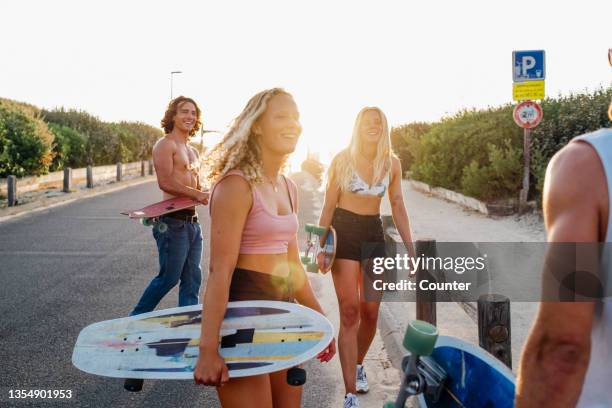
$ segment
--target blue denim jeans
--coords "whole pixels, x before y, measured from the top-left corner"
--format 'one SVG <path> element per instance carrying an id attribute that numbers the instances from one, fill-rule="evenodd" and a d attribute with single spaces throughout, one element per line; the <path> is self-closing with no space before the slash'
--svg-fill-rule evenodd
<path id="1" fill-rule="evenodd" d="M 164 232 L 159 232 L 158 227 L 153 227 L 153 236 L 156 240 L 159 257 L 159 273 L 148 285 L 138 303 L 130 315 L 135 315 L 152 311 L 166 294 L 180 281 L 178 306 L 185 306 L 198 304 L 201 281 L 201 269 L 200 264 L 202 253 L 202 239 L 201 228 L 198 223 L 191 223 L 162 215 L 161 219 L 169 228 Z"/>

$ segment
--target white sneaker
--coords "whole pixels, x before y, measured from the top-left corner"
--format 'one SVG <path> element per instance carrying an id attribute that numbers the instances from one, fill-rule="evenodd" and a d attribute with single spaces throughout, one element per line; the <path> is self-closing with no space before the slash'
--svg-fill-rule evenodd
<path id="1" fill-rule="evenodd" d="M 369 387 L 364 367 L 362 366 L 364 365 L 357 365 L 356 384 L 356 391 L 359 393 L 366 393 L 369 391 Z"/>
<path id="2" fill-rule="evenodd" d="M 356 395 L 351 393 L 348 393 L 345 397 L 343 408 L 359 408 L 359 401 Z"/>

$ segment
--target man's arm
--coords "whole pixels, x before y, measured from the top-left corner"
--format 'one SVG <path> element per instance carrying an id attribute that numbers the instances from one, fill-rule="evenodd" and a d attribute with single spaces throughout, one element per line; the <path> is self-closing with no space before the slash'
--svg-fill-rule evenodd
<path id="1" fill-rule="evenodd" d="M 162 140 L 157 143 L 153 149 L 153 160 L 157 176 L 158 185 L 160 189 L 170 194 L 177 196 L 184 196 L 192 198 L 205 204 L 208 204 L 208 194 L 199 190 L 182 184 L 176 181 L 173 176 L 173 166 L 174 144 L 166 140 Z"/>
<path id="2" fill-rule="evenodd" d="M 524 349 L 520 364 L 517 383 L 516 407 L 540 407 L 544 406 L 565 407 L 574 407 L 579 398 L 589 362 L 594 306 L 594 302 L 542 302 Z M 587 143 L 574 142 L 562 149 L 550 162 L 545 179 L 543 207 L 548 240 L 552 243 L 563 243 L 597 242 L 599 238 L 599 225 L 602 197 L 607 197 L 606 179 L 599 159 L 595 151 Z M 555 279 L 550 280 L 544 285 L 550 285 Z M 551 260 L 547 258 L 547 264 L 552 265 Z M 543 287 L 544 292 L 552 288 Z"/>

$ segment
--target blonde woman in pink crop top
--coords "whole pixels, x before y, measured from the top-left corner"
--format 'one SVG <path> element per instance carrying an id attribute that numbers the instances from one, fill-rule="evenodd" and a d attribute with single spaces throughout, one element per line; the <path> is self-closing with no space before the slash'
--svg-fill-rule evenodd
<path id="1" fill-rule="evenodd" d="M 297 240 L 297 188 L 293 182 L 280 173 L 288 157 L 294 150 L 301 132 L 297 107 L 291 95 L 282 89 L 274 88 L 259 93 L 251 98 L 222 141 L 210 151 L 206 162 L 212 187 L 209 208 L 211 215 L 210 240 L 210 268 L 204 298 L 200 353 L 194 372 L 195 383 L 216 386 L 221 405 L 225 408 L 240 407 L 300 407 L 302 388 L 288 385 L 285 371 L 257 376 L 229 379 L 228 369 L 218 351 L 218 334 L 229 300 L 276 300 L 299 303 L 323 313 L 310 285 L 300 261 Z M 335 340 L 317 358 L 323 362 L 329 361 L 335 353 Z"/>

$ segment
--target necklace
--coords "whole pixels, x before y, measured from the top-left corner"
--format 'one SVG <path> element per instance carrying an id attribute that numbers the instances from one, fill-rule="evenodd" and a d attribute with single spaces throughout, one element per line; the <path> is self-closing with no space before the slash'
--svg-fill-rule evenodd
<path id="1" fill-rule="evenodd" d="M 270 183 L 272 187 L 274 192 L 278 192 L 278 178 L 276 182 L 274 182 L 267 176 L 265 176 L 265 177 L 269 183 Z"/>

